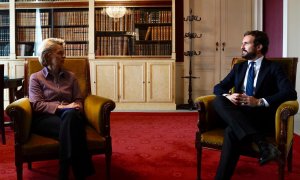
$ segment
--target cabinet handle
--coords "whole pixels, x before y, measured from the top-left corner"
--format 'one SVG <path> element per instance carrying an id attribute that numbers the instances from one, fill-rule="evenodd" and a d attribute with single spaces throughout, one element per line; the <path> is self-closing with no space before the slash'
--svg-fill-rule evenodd
<path id="1" fill-rule="evenodd" d="M 216 42 L 216 51 L 218 51 L 219 44 L 220 43 Z"/>
<path id="2" fill-rule="evenodd" d="M 225 45 L 226 45 L 224 41 L 222 44 L 222 51 L 224 51 Z"/>

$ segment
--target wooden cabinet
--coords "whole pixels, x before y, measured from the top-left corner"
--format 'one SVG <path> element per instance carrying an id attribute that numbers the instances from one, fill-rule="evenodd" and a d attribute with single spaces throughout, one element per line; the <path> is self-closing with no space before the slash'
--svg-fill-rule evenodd
<path id="1" fill-rule="evenodd" d="M 148 62 L 147 65 L 147 101 L 150 102 L 161 102 L 170 103 L 174 101 L 174 63 L 170 62 L 164 62 L 158 61 L 160 62 Z"/>
<path id="2" fill-rule="evenodd" d="M 120 95 L 119 102 L 146 102 L 146 83 L 145 85 L 146 79 L 146 63 L 144 62 L 133 62 L 127 61 L 129 62 L 123 62 L 123 61 L 119 63 L 120 69 L 120 92 L 119 90 Z"/>
<path id="3" fill-rule="evenodd" d="M 226 76 L 229 71 L 232 58 L 241 56 L 241 43 L 244 33 L 249 30 L 252 30 L 252 0 L 198 0 L 189 5 L 192 7 L 198 7 L 193 9 L 193 14 L 201 17 L 201 21 L 193 24 L 193 32 L 203 33 L 200 39 L 195 40 L 193 45 L 195 50 L 201 50 L 201 55 L 193 57 L 192 68 L 193 76 L 200 77 L 193 80 L 193 99 L 201 95 L 213 94 L 213 86 Z M 189 70 L 187 64 L 188 60 L 186 57 L 185 74 L 188 74 Z M 185 81 L 185 94 L 187 94 L 188 86 L 188 81 Z M 185 9 L 185 14 L 189 15 L 189 9 Z M 187 23 L 185 26 L 186 32 L 189 32 Z M 188 42 L 185 42 L 185 47 L 189 47 Z M 185 96 L 185 102 L 187 102 L 187 96 Z"/>
<path id="4" fill-rule="evenodd" d="M 174 64 L 175 64 L 174 60 L 132 60 L 123 60 L 119 61 L 109 60 L 91 61 L 92 86 L 94 86 L 95 94 L 110 98 L 117 102 L 117 109 L 122 110 L 139 110 L 143 109 L 160 110 L 174 110 L 175 108 L 174 71 L 175 73 Z"/>
<path id="5" fill-rule="evenodd" d="M 96 61 L 92 61 L 91 64 L 90 68 L 91 72 L 91 78 L 92 84 L 91 82 L 92 88 L 92 93 L 95 94 L 112 99 L 112 100 L 117 101 L 119 100 L 119 66 L 117 61 L 100 61 L 102 62 Z"/>

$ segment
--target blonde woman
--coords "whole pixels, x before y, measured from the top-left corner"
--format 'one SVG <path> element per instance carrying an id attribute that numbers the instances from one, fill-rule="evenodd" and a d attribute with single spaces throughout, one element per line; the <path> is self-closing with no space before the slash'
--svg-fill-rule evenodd
<path id="1" fill-rule="evenodd" d="M 63 69 L 64 59 L 64 40 L 55 38 L 44 39 L 39 50 L 39 61 L 43 68 L 42 70 L 31 75 L 29 86 L 29 98 L 34 112 L 33 115 L 33 131 L 38 134 L 56 139 L 60 142 L 59 179 L 63 180 L 68 179 L 69 167 L 72 166 L 73 173 L 76 179 L 85 179 L 85 177 L 94 173 L 94 168 L 87 148 L 86 137 L 84 126 L 85 120 L 82 114 L 82 104 L 83 100 L 77 80 L 72 72 Z"/>

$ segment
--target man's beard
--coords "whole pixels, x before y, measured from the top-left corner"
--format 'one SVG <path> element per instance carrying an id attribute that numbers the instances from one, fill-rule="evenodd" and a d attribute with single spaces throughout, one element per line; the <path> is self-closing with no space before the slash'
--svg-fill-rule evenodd
<path id="1" fill-rule="evenodd" d="M 242 54 L 242 57 L 247 60 L 253 60 L 257 55 L 255 52 L 251 52 L 243 51 L 248 53 L 244 54 Z"/>

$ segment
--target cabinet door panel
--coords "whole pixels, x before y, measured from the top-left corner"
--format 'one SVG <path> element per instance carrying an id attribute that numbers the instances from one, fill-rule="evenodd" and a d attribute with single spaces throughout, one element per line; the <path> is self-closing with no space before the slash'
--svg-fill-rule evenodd
<path id="1" fill-rule="evenodd" d="M 116 62 L 101 62 L 96 64 L 95 63 L 96 76 L 95 84 L 96 82 L 96 93 L 97 95 L 112 99 L 113 100 L 117 102 L 118 100 L 118 63 Z"/>
<path id="2" fill-rule="evenodd" d="M 163 62 L 150 62 L 152 63 L 147 63 L 147 70 L 148 74 L 147 81 L 147 101 L 150 102 L 172 102 L 173 100 L 173 79 L 174 75 L 173 74 L 173 63 Z"/>
<path id="3" fill-rule="evenodd" d="M 231 64 L 233 57 L 241 57 L 241 45 L 243 34 L 247 31 L 251 30 L 252 24 L 252 0 L 222 0 L 221 3 L 221 47 L 221 75 L 220 79 L 223 79 L 229 72 L 231 68 Z"/>
<path id="4" fill-rule="evenodd" d="M 193 9 L 193 14 L 197 16 L 201 17 L 201 21 L 192 21 L 192 29 L 190 29 L 189 24 L 185 24 L 185 32 L 194 32 L 198 34 L 202 33 L 202 37 L 198 39 L 196 38 L 191 40 L 192 44 L 191 50 L 201 51 L 201 56 L 192 56 L 192 75 L 199 78 L 192 80 L 192 100 L 199 96 L 204 95 L 212 94 L 214 85 L 218 83 L 229 71 L 231 62 L 233 57 L 241 56 L 241 52 L 240 48 L 243 35 L 246 30 L 251 30 L 252 24 L 252 0 L 196 0 L 190 5 L 193 7 L 198 7 Z M 186 57 L 185 62 L 185 76 L 187 76 L 189 72 L 189 57 Z M 189 50 L 190 46 L 190 41 L 186 37 L 185 44 L 185 51 Z M 189 84 L 188 80 L 185 80 L 184 94 L 188 94 L 188 88 Z M 184 14 L 188 14 L 187 8 Z M 187 96 L 185 96 L 185 102 L 187 102 Z"/>
<path id="5" fill-rule="evenodd" d="M 127 62 L 124 62 L 120 63 L 120 94 L 121 92 L 120 102 L 144 102 L 146 101 L 145 92 L 145 74 L 146 76 L 145 69 L 145 63 L 143 62 L 131 62 L 125 63 Z"/>
<path id="6" fill-rule="evenodd" d="M 198 0 L 193 2 L 192 7 L 198 7 L 193 9 L 193 14 L 197 16 L 201 17 L 201 21 L 192 21 L 192 29 L 188 28 L 185 29 L 185 33 L 191 31 L 198 34 L 202 34 L 202 37 L 200 38 L 191 39 L 193 45 L 191 50 L 201 51 L 201 56 L 192 56 L 192 75 L 200 78 L 192 79 L 192 100 L 201 95 L 208 94 L 212 94 L 213 85 L 219 81 L 220 73 L 220 31 L 220 0 Z M 184 83 L 184 91 L 185 97 L 184 102 L 188 102 L 188 96 L 189 80 L 185 78 Z M 189 76 L 189 57 L 185 57 L 185 76 Z M 185 52 L 190 48 L 189 39 L 185 38 Z M 210 74 L 209 80 L 206 78 L 207 74 Z M 188 22 L 185 27 L 189 27 Z M 187 12 L 184 14 L 188 14 L 188 10 Z"/>

